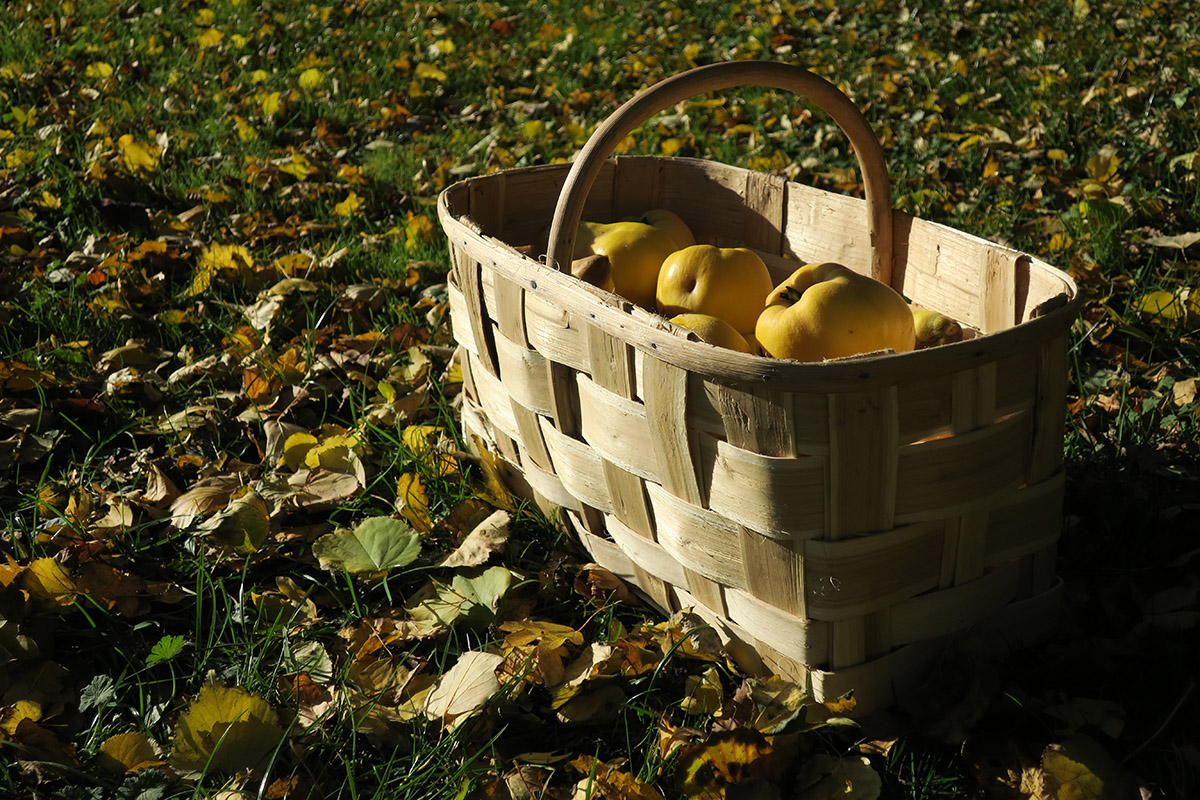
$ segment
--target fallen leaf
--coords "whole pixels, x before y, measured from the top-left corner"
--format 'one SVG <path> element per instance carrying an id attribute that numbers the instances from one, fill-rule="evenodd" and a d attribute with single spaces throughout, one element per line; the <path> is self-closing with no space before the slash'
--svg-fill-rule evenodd
<path id="1" fill-rule="evenodd" d="M 689 675 L 685 683 L 684 696 L 680 706 L 684 712 L 694 715 L 711 715 L 721 708 L 724 695 L 718 671 L 715 667 L 709 666 L 700 675 Z"/>
<path id="2" fill-rule="evenodd" d="M 1200 232 L 1192 232 L 1169 236 L 1152 236 L 1145 239 L 1145 243 L 1158 247 L 1176 248 L 1182 250 L 1200 242 Z"/>
<path id="3" fill-rule="evenodd" d="M 265 544 L 271 528 L 269 511 L 262 497 L 254 491 L 247 491 L 233 499 L 223 508 L 196 526 L 196 533 L 217 545 L 231 547 L 239 551 L 248 553 L 258 550 Z"/>
<path id="4" fill-rule="evenodd" d="M 495 671 L 504 659 L 500 655 L 478 651 L 468 651 L 461 654 L 453 667 L 444 674 L 427 696 L 424 709 L 426 716 L 448 728 L 453 727 L 478 709 L 500 690 L 500 684 Z"/>
<path id="5" fill-rule="evenodd" d="M 253 768 L 273 751 L 285 736 L 276 713 L 262 697 L 237 687 L 226 687 L 214 681 L 205 685 L 177 722 L 173 736 L 170 763 L 175 769 L 188 774 L 205 773 L 212 770 L 230 774 Z"/>
<path id="6" fill-rule="evenodd" d="M 341 529 L 321 537 L 313 543 L 313 552 L 324 569 L 343 569 L 353 574 L 374 573 L 383 573 L 412 563 L 420 553 L 421 545 L 419 538 L 405 522 L 386 517 L 374 517 L 362 521 L 353 530 Z"/>
<path id="7" fill-rule="evenodd" d="M 441 562 L 439 566 L 452 568 L 478 566 L 484 564 L 496 553 L 501 551 L 508 539 L 511 516 L 507 511 L 497 510 L 474 528 L 457 548 Z"/>
<path id="8" fill-rule="evenodd" d="M 1045 775 L 1047 796 L 1056 800 L 1115 800 L 1119 797 L 1117 769 L 1109 754 L 1095 741 L 1083 735 L 1076 735 L 1059 744 L 1052 744 L 1045 749 L 1042 760 L 1042 768 Z"/>
<path id="9" fill-rule="evenodd" d="M 158 745 L 141 731 L 131 731 L 110 736 L 101 744 L 96 763 L 101 769 L 118 775 L 132 773 L 144 768 L 159 768 L 165 763 Z"/>

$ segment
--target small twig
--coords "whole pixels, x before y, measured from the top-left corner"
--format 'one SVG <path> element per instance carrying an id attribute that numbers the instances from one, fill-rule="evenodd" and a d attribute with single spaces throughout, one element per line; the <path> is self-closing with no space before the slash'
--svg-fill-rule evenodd
<path id="1" fill-rule="evenodd" d="M 1123 765 L 1140 752 L 1152 741 L 1160 735 L 1170 723 L 1171 721 L 1194 691 L 1196 687 L 1195 681 L 1193 680 L 1179 699 L 1157 730 L 1143 741 L 1139 746 L 1122 758 L 1119 764 Z"/>

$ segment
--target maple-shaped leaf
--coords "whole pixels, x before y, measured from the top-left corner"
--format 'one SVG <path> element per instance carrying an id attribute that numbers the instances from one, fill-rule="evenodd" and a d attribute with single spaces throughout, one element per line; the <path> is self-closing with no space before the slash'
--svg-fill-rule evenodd
<path id="1" fill-rule="evenodd" d="M 352 530 L 341 529 L 321 537 L 313 543 L 313 552 L 324 569 L 343 569 L 353 574 L 381 573 L 411 564 L 420 555 L 421 545 L 418 535 L 404 522 L 387 517 L 375 517 L 364 520 Z"/>
<path id="2" fill-rule="evenodd" d="M 215 681 L 205 685 L 177 722 L 173 736 L 170 763 L 177 770 L 186 774 L 206 773 L 215 770 L 227 774 L 253 768 L 273 751 L 283 738 L 284 733 L 276 713 L 262 697 L 237 687 L 227 687 Z"/>

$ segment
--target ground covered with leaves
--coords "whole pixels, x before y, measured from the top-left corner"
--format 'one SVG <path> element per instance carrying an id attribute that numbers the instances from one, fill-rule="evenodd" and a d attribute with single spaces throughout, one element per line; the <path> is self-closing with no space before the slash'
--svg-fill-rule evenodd
<path id="1" fill-rule="evenodd" d="M 1200 224 L 1200 10 L 1170 2 L 966 2 L 953 9 L 913 2 L 752 2 L 685 14 L 672 4 L 297 2 L 21 2 L 0 12 L 0 795 L 64 798 L 268 797 L 661 798 L 1191 798 L 1200 792 L 1196 683 L 1200 537 L 1196 387 Z M 1073 337 L 1067 452 L 1068 505 L 1058 569 L 1067 586 L 1063 621 L 1054 640 L 999 663 L 949 651 L 928 684 L 890 712 L 850 724 L 850 703 L 814 704 L 796 684 L 741 674 L 710 631 L 685 612 L 664 619 L 581 553 L 558 525 L 512 500 L 489 462 L 466 454 L 454 405 L 460 382 L 445 302 L 446 250 L 432 210 L 437 193 L 460 177 L 570 158 L 597 123 L 637 89 L 700 63 L 766 57 L 804 65 L 840 85 L 871 120 L 889 158 L 896 207 L 1029 251 L 1071 272 L 1088 300 Z M 795 97 L 750 91 L 685 103 L 628 138 L 624 152 L 704 156 L 855 194 L 861 189 L 843 136 Z"/>

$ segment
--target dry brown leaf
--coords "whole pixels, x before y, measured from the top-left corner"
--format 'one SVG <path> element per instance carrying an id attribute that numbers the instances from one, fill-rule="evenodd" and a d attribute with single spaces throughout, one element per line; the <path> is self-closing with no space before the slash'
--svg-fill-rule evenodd
<path id="1" fill-rule="evenodd" d="M 227 505 L 233 493 L 241 484 L 237 477 L 225 476 L 205 480 L 195 485 L 176 498 L 170 505 L 171 525 L 180 529 L 187 529 L 200 517 L 215 511 Z"/>
<path id="2" fill-rule="evenodd" d="M 500 684 L 495 672 L 504 659 L 500 655 L 478 651 L 468 651 L 461 654 L 454 666 L 444 674 L 427 696 L 424 711 L 426 716 L 448 728 L 453 727 L 475 711 L 500 690 Z"/>
<path id="3" fill-rule="evenodd" d="M 440 566 L 449 568 L 478 566 L 487 562 L 492 555 L 502 550 L 509 536 L 508 526 L 511 520 L 510 514 L 503 510 L 496 510 L 470 532 L 459 547 L 441 562 Z"/>

